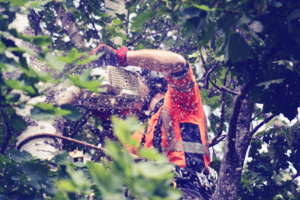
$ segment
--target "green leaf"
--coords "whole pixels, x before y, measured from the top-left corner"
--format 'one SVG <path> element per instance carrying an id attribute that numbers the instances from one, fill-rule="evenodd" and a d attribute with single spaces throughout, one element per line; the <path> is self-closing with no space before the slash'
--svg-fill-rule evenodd
<path id="1" fill-rule="evenodd" d="M 136 118 L 130 118 L 126 120 L 122 120 L 117 118 L 118 117 L 112 117 L 112 120 L 114 133 L 123 144 L 130 145 L 134 147 L 136 147 L 138 144 L 139 143 L 135 140 L 131 138 L 132 133 L 133 133 L 141 128 L 141 124 L 139 122 Z"/>
<path id="2" fill-rule="evenodd" d="M 10 32 L 9 33 L 15 37 L 22 39 L 25 41 L 32 43 L 38 46 L 43 48 L 44 49 L 48 48 L 46 47 L 52 44 L 52 42 L 51 38 L 48 37 L 50 36 L 44 36 L 40 35 L 33 37 L 31 37 L 25 36 L 17 32 L 16 29 L 12 29 L 8 31 Z"/>
<path id="3" fill-rule="evenodd" d="M 71 63 L 75 61 L 77 59 L 82 55 L 83 55 L 83 53 L 79 53 L 77 49 L 76 48 L 72 48 L 69 52 L 68 56 L 65 57 L 61 56 L 58 57 L 58 60 L 65 63 Z"/>
<path id="4" fill-rule="evenodd" d="M 256 85 L 257 86 L 264 86 L 265 88 L 263 89 L 268 89 L 271 84 L 280 84 L 281 83 L 286 79 L 284 78 L 280 79 L 279 79 L 268 81 L 263 82 Z"/>
<path id="5" fill-rule="evenodd" d="M 189 19 L 199 17 L 199 16 L 202 11 L 203 10 L 198 9 L 194 7 L 189 7 L 191 8 L 185 8 L 182 12 L 182 16 L 187 19 Z"/>
<path id="6" fill-rule="evenodd" d="M 134 20 L 131 25 L 132 25 L 132 29 L 133 28 L 139 27 L 145 25 L 143 24 L 147 22 L 146 21 L 153 17 L 153 16 L 158 13 L 155 11 L 148 11 L 146 12 L 145 12 L 140 15 L 139 16 L 139 17 Z"/>
<path id="7" fill-rule="evenodd" d="M 72 159 L 66 151 L 61 151 L 63 152 L 59 152 L 59 154 L 55 155 L 54 160 L 56 164 L 63 165 L 67 165 L 72 163 L 73 161 L 73 157 Z"/>
<path id="8" fill-rule="evenodd" d="M 226 50 L 226 56 L 234 63 L 238 62 L 247 61 L 250 55 L 250 48 L 249 46 L 242 37 L 237 33 L 233 33 L 235 34 L 231 34 L 229 40 Z"/>
<path id="9" fill-rule="evenodd" d="M 58 70 L 62 70 L 64 67 L 65 63 L 60 61 L 60 60 L 51 53 L 46 53 L 44 60 L 48 66 L 54 69 Z"/>
<path id="10" fill-rule="evenodd" d="M 285 172 L 281 171 L 277 174 L 274 170 L 273 172 L 273 176 L 271 177 L 275 182 L 277 185 L 282 185 L 281 181 L 282 183 L 282 181 L 284 182 L 288 180 L 292 180 L 292 178 L 288 172 Z"/>
<path id="11" fill-rule="evenodd" d="M 37 108 L 32 108 L 30 112 L 30 114 L 33 119 L 40 120 L 47 120 L 51 119 L 52 114 L 48 113 L 45 112 Z"/>
<path id="12" fill-rule="evenodd" d="M 193 3 L 192 4 L 193 6 L 199 9 L 206 11 L 213 11 L 216 9 L 211 9 L 206 5 L 200 5 Z"/>
<path id="13" fill-rule="evenodd" d="M 138 47 L 139 51 L 140 50 L 144 49 L 144 45 L 142 44 L 141 43 Z"/>
<path id="14" fill-rule="evenodd" d="M 68 104 L 63 104 L 65 105 L 61 105 L 61 108 L 65 110 L 67 110 L 71 112 L 70 114 L 66 115 L 67 118 L 71 120 L 78 120 L 82 117 L 82 113 L 80 112 L 78 108 L 77 108 L 72 105 Z"/>
<path id="15" fill-rule="evenodd" d="M 27 128 L 27 124 L 22 116 L 20 116 L 14 113 L 15 114 L 12 114 L 9 120 L 10 123 L 13 127 L 14 128 L 20 133 L 22 133 L 24 130 L 26 126 Z"/>
<path id="16" fill-rule="evenodd" d="M 90 90 L 90 91 L 98 93 L 98 92 L 102 90 L 100 90 L 99 86 L 101 86 L 101 80 L 91 81 L 90 73 L 93 68 L 93 67 L 88 68 L 90 69 L 85 70 L 81 77 L 77 74 L 73 75 L 75 76 L 69 76 L 71 75 L 67 74 L 66 75 L 71 82 L 75 85 L 81 88 Z"/>
<path id="17" fill-rule="evenodd" d="M 148 159 L 152 161 L 167 161 L 167 158 L 158 153 L 158 151 L 154 149 L 141 148 L 143 149 L 139 150 L 138 155 L 141 157 Z"/>
<path id="18" fill-rule="evenodd" d="M 55 177 L 51 177 L 47 175 L 47 166 L 46 166 L 40 162 L 32 163 L 27 162 L 23 164 L 20 167 L 22 171 L 26 176 L 31 186 L 38 190 L 44 189 L 48 194 L 54 194 L 56 190 L 54 186 L 53 179 L 54 181 Z"/>
<path id="19" fill-rule="evenodd" d="M 100 53 L 91 55 L 85 55 L 83 59 L 76 61 L 76 64 L 79 65 L 83 65 L 91 62 L 98 59 L 99 58 L 105 53 L 103 52 Z"/>
<path id="20" fill-rule="evenodd" d="M 241 183 L 245 184 L 244 185 L 248 190 L 248 191 L 252 193 L 253 192 L 253 188 L 252 188 L 249 180 L 249 176 L 248 178 L 245 174 L 242 174 L 241 179 Z"/>
<path id="21" fill-rule="evenodd" d="M 10 157 L 15 161 L 18 163 L 22 163 L 24 161 L 30 161 L 34 159 L 31 155 L 31 154 L 26 151 L 22 151 L 22 152 L 16 149 L 12 149 L 9 153 L 10 153 Z"/>
<path id="22" fill-rule="evenodd" d="M 31 115 L 33 118 L 41 120 L 41 119 L 45 120 L 50 118 L 51 115 L 60 116 L 67 116 L 71 114 L 72 112 L 68 110 L 61 109 L 60 107 L 56 107 L 52 104 L 48 103 L 38 103 L 32 106 L 35 108 L 31 109 Z"/>
<path id="23" fill-rule="evenodd" d="M 32 8 L 37 9 L 44 10 L 44 6 L 42 6 L 48 3 L 54 1 L 52 0 L 40 0 L 38 1 L 28 1 L 27 4 L 26 2 L 24 6 L 27 8 Z"/>
<path id="24" fill-rule="evenodd" d="M 26 92 L 30 95 L 36 95 L 38 94 L 36 90 L 31 86 L 27 85 L 26 86 L 24 81 L 20 81 L 9 79 L 6 81 L 5 82 L 5 86 L 6 84 L 9 88 L 21 90 Z"/>

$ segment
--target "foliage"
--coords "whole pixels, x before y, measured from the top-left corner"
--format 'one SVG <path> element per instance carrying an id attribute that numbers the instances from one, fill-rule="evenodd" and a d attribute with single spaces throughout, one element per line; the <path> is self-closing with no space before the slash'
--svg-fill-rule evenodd
<path id="1" fill-rule="evenodd" d="M 299 81 L 300 54 L 299 29 L 300 8 L 298 1 L 236 0 L 176 0 L 172 1 L 132 0 L 126 4 L 126 10 L 137 15 L 130 20 L 120 13 L 113 17 L 106 14 L 104 1 L 82 0 L 77 4 L 72 0 L 57 2 L 51 1 L 5 0 L 0 2 L 1 13 L 0 26 L 0 67 L 1 71 L 0 84 L 0 127 L 2 131 L 0 135 L 1 153 L 7 153 L 1 156 L 0 169 L 1 173 L 0 198 L 41 199 L 46 197 L 60 199 L 86 198 L 93 194 L 96 199 L 109 198 L 111 194 L 122 195 L 126 185 L 131 194 L 141 199 L 178 198 L 178 192 L 167 187 L 171 180 L 170 165 L 153 165 L 145 162 L 134 163 L 126 150 L 122 152 L 120 144 L 107 143 L 108 154 L 114 162 L 103 160 L 100 164 L 89 161 L 85 164 L 73 163 L 66 153 L 58 154 L 54 160 L 58 166 L 56 171 L 51 170 L 52 162 L 48 161 L 41 162 L 32 158 L 25 152 L 20 153 L 7 147 L 13 147 L 26 124 L 23 118 L 16 113 L 14 107 L 22 108 L 29 103 L 19 94 L 12 91 L 19 90 L 29 98 L 43 96 L 44 88 L 40 88 L 39 82 L 57 84 L 66 78 L 75 86 L 97 92 L 101 83 L 90 79 L 87 64 L 97 57 L 89 57 L 87 52 L 102 42 L 115 48 L 120 47 L 112 42 L 112 38 L 118 36 L 123 39 L 123 45 L 135 49 L 156 49 L 161 47 L 182 54 L 190 63 L 202 65 L 206 73 L 203 77 L 199 74 L 195 74 L 200 87 L 203 104 L 210 106 L 213 111 L 219 108 L 221 112 L 220 116 L 214 112 L 208 118 L 211 125 L 209 129 L 216 136 L 218 132 L 226 133 L 229 127 L 231 112 L 240 87 L 248 82 L 251 86 L 247 95 L 254 103 L 263 104 L 263 113 L 284 114 L 290 121 L 296 116 L 300 101 L 300 94 L 297 85 Z M 296 153 L 299 147 L 298 123 L 291 128 L 277 128 L 273 126 L 253 136 L 249 153 L 252 161 L 246 163 L 240 182 L 239 199 L 299 199 L 299 193 L 294 179 L 298 176 L 291 172 L 289 166 L 293 166 L 298 172 L 300 163 Z M 47 119 L 51 116 L 64 117 L 68 125 L 64 129 L 64 135 L 69 136 L 75 129 L 75 138 L 96 145 L 101 139 L 101 119 L 90 116 L 80 127 L 80 123 L 88 112 L 83 109 L 75 109 L 69 105 L 36 104 L 31 110 L 31 116 L 40 119 Z M 90 43 L 85 47 L 77 48 L 72 36 L 67 33 L 63 24 L 55 24 L 59 7 L 70 16 L 72 16 L 85 43 Z M 29 37 L 8 29 L 8 25 L 14 20 L 16 12 L 28 14 L 36 36 Z M 130 135 L 134 129 L 128 129 L 133 122 L 124 121 L 115 123 L 115 133 L 123 143 L 131 143 Z M 48 72 L 35 72 L 27 63 L 24 53 L 31 55 L 36 54 L 37 58 L 49 66 Z M 12 37 L 34 44 L 35 48 L 29 49 L 17 47 Z M 153 160 L 162 159 L 158 153 L 142 149 L 140 154 Z M 218 171 L 222 162 L 215 156 L 212 166 Z M 73 150 L 78 146 L 74 144 L 65 144 L 64 149 Z M 94 157 L 95 152 L 83 149 Z M 267 152 L 259 153 L 266 145 Z M 224 86 L 230 92 L 225 92 L 223 99 Z M 101 25 L 100 33 L 95 29 Z M 207 78 L 204 76 L 213 69 Z M 156 170 L 157 173 L 148 173 Z"/>
<path id="2" fill-rule="evenodd" d="M 38 159 L 34 159 L 30 154 L 25 151 L 20 152 L 14 149 L 5 155 L 1 155 L 0 172 L 1 170 L 1 185 L 0 190 L 1 194 L 9 198 L 24 199 L 35 199 L 52 198 L 55 194 L 55 199 L 81 199 L 88 196 L 98 199 L 109 199 L 113 198 L 120 199 L 125 199 L 125 192 L 126 190 L 130 198 L 135 197 L 139 199 L 179 199 L 180 194 L 177 190 L 170 187 L 172 180 L 172 171 L 173 165 L 166 161 L 166 159 L 155 150 L 141 149 L 140 151 L 144 159 L 150 158 L 152 162 L 146 162 L 143 160 L 139 162 L 135 162 L 133 158 L 126 149 L 125 151 L 120 144 L 115 144 L 110 140 L 105 147 L 107 155 L 110 159 L 103 159 L 99 164 L 92 161 L 82 162 L 74 162 L 72 158 L 63 150 L 50 161 L 47 160 L 42 162 Z M 130 123 L 125 123 L 122 121 L 115 120 L 115 125 L 119 132 L 127 132 L 132 130 L 132 127 L 139 127 L 137 121 L 132 119 Z"/>

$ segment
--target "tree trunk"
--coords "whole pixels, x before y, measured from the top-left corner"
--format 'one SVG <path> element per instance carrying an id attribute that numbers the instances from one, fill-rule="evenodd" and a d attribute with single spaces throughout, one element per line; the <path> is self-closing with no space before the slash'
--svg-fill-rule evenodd
<path id="1" fill-rule="evenodd" d="M 214 200 L 238 200 L 238 190 L 242 172 L 245 158 L 247 150 L 249 146 L 251 138 L 249 131 L 251 120 L 252 114 L 254 111 L 254 104 L 250 101 L 244 98 L 240 106 L 240 111 L 238 115 L 237 123 L 232 125 L 236 126 L 235 137 L 227 137 L 225 145 L 225 150 L 219 175 L 219 179 L 216 190 L 213 197 Z M 234 150 L 231 150 L 230 143 L 234 144 Z M 228 141 L 229 139 L 234 141 Z M 233 115 L 237 113 L 232 113 Z"/>

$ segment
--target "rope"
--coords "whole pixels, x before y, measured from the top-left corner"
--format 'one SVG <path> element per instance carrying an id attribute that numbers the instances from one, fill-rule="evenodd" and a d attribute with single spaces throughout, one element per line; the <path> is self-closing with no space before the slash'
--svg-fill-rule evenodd
<path id="1" fill-rule="evenodd" d="M 96 150 L 103 151 L 106 149 L 102 148 L 83 142 L 79 141 L 74 139 L 59 135 L 55 134 L 47 133 L 39 133 L 37 134 L 31 135 L 25 138 L 20 142 L 17 144 L 17 148 L 18 150 L 25 144 L 29 141 L 36 138 L 42 137 L 46 137 L 57 138 L 65 140 L 71 142 L 85 146 Z"/>

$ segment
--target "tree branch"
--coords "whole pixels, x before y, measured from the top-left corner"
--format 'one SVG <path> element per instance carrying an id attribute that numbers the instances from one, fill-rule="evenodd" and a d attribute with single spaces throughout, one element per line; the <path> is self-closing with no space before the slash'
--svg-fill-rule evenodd
<path id="1" fill-rule="evenodd" d="M 50 38 L 52 38 L 54 32 L 60 18 L 61 14 L 61 2 L 59 2 L 60 6 L 59 4 L 59 10 L 58 11 L 56 20 L 52 27 L 50 35 Z"/>
<path id="2" fill-rule="evenodd" d="M 2 146 L 0 152 L 2 154 L 4 154 L 6 149 L 13 134 L 13 129 L 9 123 L 7 119 L 8 119 L 8 117 L 5 112 L 4 109 L 1 109 L 2 115 L 3 115 L 3 119 L 5 122 L 6 127 L 7 129 L 7 133 L 5 138 L 2 144 Z"/>
<path id="3" fill-rule="evenodd" d="M 212 147 L 216 145 L 220 142 L 224 140 L 226 137 L 226 135 L 221 135 L 218 139 L 213 142 L 212 141 L 209 145 L 209 147 Z"/>
<path id="4" fill-rule="evenodd" d="M 126 27 L 126 35 L 128 38 L 129 28 L 129 19 L 130 11 L 128 8 L 127 14 Z"/>
<path id="5" fill-rule="evenodd" d="M 262 114 L 263 111 L 261 111 L 255 115 L 251 120 L 253 120 L 258 117 L 258 116 Z"/>
<path id="6" fill-rule="evenodd" d="M 231 116 L 230 115 L 229 126 L 227 136 L 228 146 L 227 144 L 228 150 L 227 154 L 230 155 L 234 156 L 236 154 L 232 153 L 235 152 L 235 144 L 236 136 L 237 124 L 240 111 L 243 100 L 246 98 L 246 95 L 248 92 L 252 83 L 251 79 L 249 82 L 243 85 L 238 95 L 237 95 L 235 100 L 234 103 Z"/>
<path id="7" fill-rule="evenodd" d="M 269 122 L 269 121 L 275 117 L 275 115 L 270 115 L 269 117 L 265 118 L 265 120 L 259 124 L 249 133 L 251 136 L 251 137 L 255 134 L 257 130 L 265 124 Z"/>
<path id="8" fill-rule="evenodd" d="M 102 42 L 100 35 L 98 33 L 94 23 L 90 18 L 88 13 L 87 13 L 84 5 L 80 7 L 83 9 L 83 10 L 85 14 L 85 15 L 89 21 L 92 25 L 96 34 L 97 35 L 100 42 L 101 44 Z M 80 2 L 81 4 L 83 3 L 81 2 Z"/>
<path id="9" fill-rule="evenodd" d="M 200 57 L 205 70 L 207 72 L 206 64 L 203 56 L 201 50 L 200 51 Z"/>
<path id="10" fill-rule="evenodd" d="M 42 18 L 44 14 L 44 11 L 39 12 L 42 14 L 39 15 L 36 13 L 35 12 L 33 9 L 29 9 L 30 12 L 33 17 L 33 18 L 31 19 L 35 21 L 35 25 L 34 29 L 36 37 L 37 36 L 39 31 L 43 36 L 44 34 L 41 28 L 40 29 L 40 25 L 39 25 Z"/>
<path id="11" fill-rule="evenodd" d="M 159 47 L 166 38 L 168 33 L 169 32 L 165 32 L 165 33 L 162 37 L 157 47 L 155 48 L 158 49 Z"/>
<path id="12" fill-rule="evenodd" d="M 211 73 L 219 66 L 219 62 L 217 62 L 213 67 L 208 70 L 204 77 L 201 78 L 200 82 L 204 82 L 204 86 L 203 88 L 207 89 L 209 84 L 208 85 L 208 81 L 211 79 L 209 78 Z"/>
<path id="13" fill-rule="evenodd" d="M 143 35 L 146 31 L 150 24 L 151 24 L 155 17 L 152 17 L 151 19 L 147 21 L 145 26 L 144 30 L 131 41 L 127 43 L 126 47 L 127 45 L 127 47 L 132 45 L 132 44 L 138 40 L 143 37 Z M 158 2 L 154 5 L 153 10 L 154 11 L 157 9 L 158 5 L 159 2 Z"/>
<path id="14" fill-rule="evenodd" d="M 224 86 L 220 87 L 213 82 L 209 79 L 209 82 L 217 89 L 221 91 L 225 91 L 229 93 L 234 95 L 238 95 L 238 93 L 229 89 L 228 88 Z"/>

